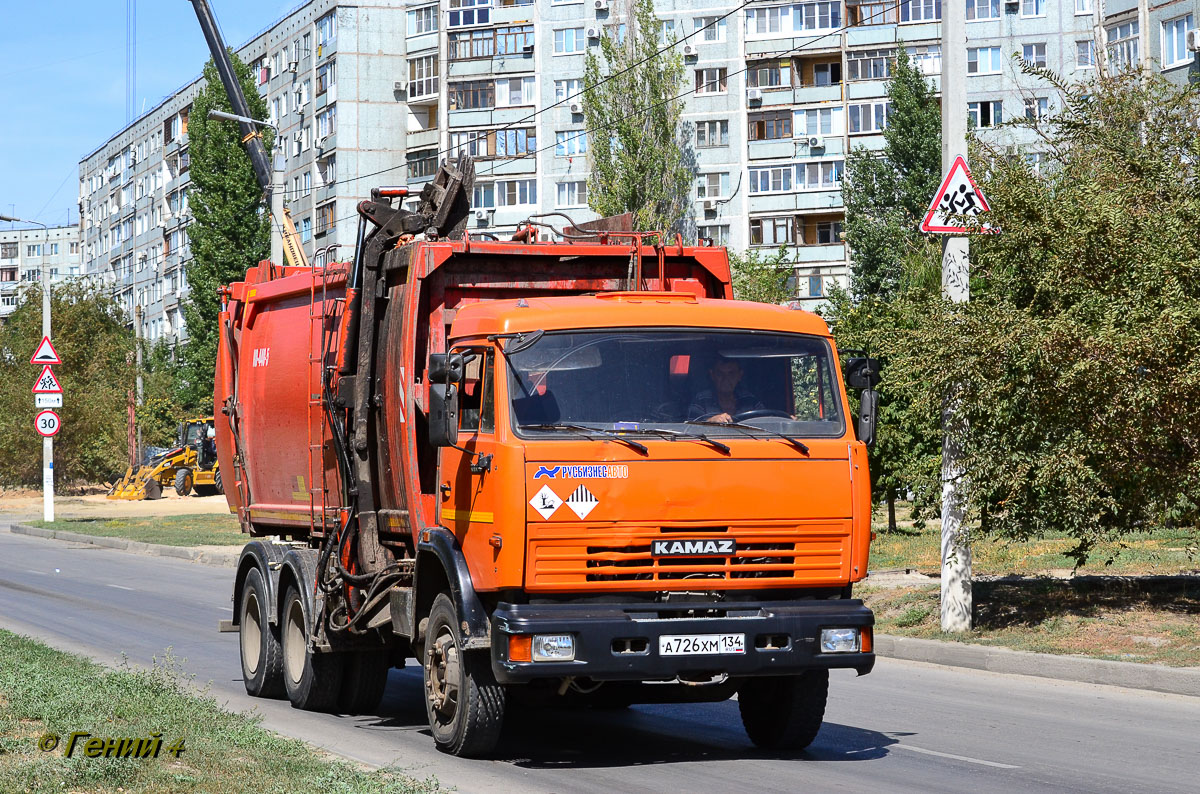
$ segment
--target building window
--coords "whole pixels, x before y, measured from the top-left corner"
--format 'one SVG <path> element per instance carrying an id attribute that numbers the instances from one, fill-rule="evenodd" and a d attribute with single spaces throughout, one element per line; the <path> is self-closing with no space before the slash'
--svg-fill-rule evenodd
<path id="1" fill-rule="evenodd" d="M 307 217 L 300 220 L 299 230 L 302 243 L 309 242 L 312 238 L 312 219 Z"/>
<path id="2" fill-rule="evenodd" d="M 0 246 L 0 259 L 16 259 L 18 255 L 18 243 L 2 243 Z"/>
<path id="3" fill-rule="evenodd" d="M 337 26 L 336 11 L 333 11 L 321 17 L 316 23 L 317 37 L 318 46 L 323 49 L 327 49 L 334 46 L 336 42 Z"/>
<path id="4" fill-rule="evenodd" d="M 1021 0 L 1021 16 L 1026 17 L 1039 17 L 1045 15 L 1045 4 L 1046 0 Z"/>
<path id="5" fill-rule="evenodd" d="M 557 197 L 556 206 L 561 208 L 570 207 L 580 207 L 587 206 L 587 181 L 573 181 L 557 184 Z"/>
<path id="6" fill-rule="evenodd" d="M 556 80 L 554 84 L 555 88 L 555 103 L 564 101 L 575 96 L 581 92 L 582 84 L 581 80 L 576 78 L 564 80 Z"/>
<path id="7" fill-rule="evenodd" d="M 76 242 L 71 242 L 69 245 L 69 255 L 78 255 L 80 252 L 80 243 Z"/>
<path id="8" fill-rule="evenodd" d="M 999 46 L 994 47 L 972 48 L 967 48 L 967 74 L 999 74 L 1002 68 L 1001 51 Z"/>
<path id="9" fill-rule="evenodd" d="M 520 129 L 480 130 L 450 133 L 450 147 L 454 157 L 464 152 L 473 157 L 519 157 L 535 152 L 537 148 L 535 129 L 530 128 Z"/>
<path id="10" fill-rule="evenodd" d="M 476 30 L 448 34 L 448 60 L 464 60 L 491 57 L 494 53 L 494 34 L 492 30 Z"/>
<path id="11" fill-rule="evenodd" d="M 895 49 L 882 49 L 853 52 L 847 53 L 847 79 L 851 81 L 866 80 L 883 80 L 890 77 L 896 54 Z"/>
<path id="12" fill-rule="evenodd" d="M 437 157 L 438 153 L 435 149 L 411 152 L 406 156 L 407 175 L 409 179 L 429 178 L 437 171 L 438 161 Z"/>
<path id="13" fill-rule="evenodd" d="M 336 105 L 330 105 L 316 116 L 317 137 L 322 139 L 328 136 L 336 134 Z"/>
<path id="14" fill-rule="evenodd" d="M 523 77 L 501 78 L 496 81 L 497 85 L 496 90 L 499 107 L 511 107 L 527 105 L 533 105 L 535 101 L 534 96 L 536 80 L 532 75 Z"/>
<path id="15" fill-rule="evenodd" d="M 974 21 L 992 19 L 998 19 L 1000 16 L 999 6 L 1000 4 L 999 0 L 966 0 L 966 17 L 967 21 Z"/>
<path id="16" fill-rule="evenodd" d="M 727 67 L 697 69 L 695 73 L 695 94 L 699 95 L 725 93 L 727 89 Z"/>
<path id="17" fill-rule="evenodd" d="M 496 29 L 496 45 L 497 53 L 502 55 L 509 54 L 523 54 L 527 48 L 534 46 L 534 25 L 522 25 L 518 26 L 503 27 Z"/>
<path id="18" fill-rule="evenodd" d="M 831 62 L 829 63 L 819 63 L 814 65 L 814 86 L 828 86 L 842 83 L 841 62 Z"/>
<path id="19" fill-rule="evenodd" d="M 492 0 L 450 0 L 450 9 L 448 17 L 448 26 L 453 27 L 488 24 L 490 20 L 490 8 Z"/>
<path id="20" fill-rule="evenodd" d="M 747 70 L 747 85 L 751 87 L 772 88 L 791 87 L 792 83 L 791 76 L 791 66 L 790 61 L 784 60 L 752 65 Z"/>
<path id="21" fill-rule="evenodd" d="M 823 277 L 819 275 L 808 276 L 808 297 L 813 298 L 817 298 L 824 297 L 823 281 Z"/>
<path id="22" fill-rule="evenodd" d="M 993 127 L 1003 123 L 1002 101 L 996 99 L 995 101 L 973 102 L 969 103 L 969 120 L 975 127 L 982 128 Z"/>
<path id="23" fill-rule="evenodd" d="M 782 32 L 785 14 L 789 9 L 785 5 L 766 8 L 751 8 L 746 10 L 746 35 L 778 33 Z"/>
<path id="24" fill-rule="evenodd" d="M 1106 38 L 1109 61 L 1114 70 L 1132 68 L 1140 62 L 1139 43 L 1139 24 L 1135 19 L 1125 23 L 1106 28 Z"/>
<path id="25" fill-rule="evenodd" d="M 33 244 L 31 245 L 27 245 L 26 252 L 26 257 L 41 257 L 43 252 L 42 244 Z"/>
<path id="26" fill-rule="evenodd" d="M 570 54 L 584 51 L 586 44 L 583 27 L 554 30 L 554 54 Z"/>
<path id="27" fill-rule="evenodd" d="M 842 242 L 843 224 L 841 221 L 823 221 L 815 223 L 815 244 L 820 245 L 830 245 Z"/>
<path id="28" fill-rule="evenodd" d="M 448 106 L 450 110 L 461 110 L 491 108 L 495 106 L 495 92 L 493 80 L 483 80 L 481 81 L 472 81 L 449 84 L 448 97 Z"/>
<path id="29" fill-rule="evenodd" d="M 587 131 L 558 131 L 556 135 L 555 156 L 573 156 L 585 154 L 587 150 Z"/>
<path id="30" fill-rule="evenodd" d="M 1037 67 L 1046 67 L 1046 43 L 1023 44 L 1022 55 L 1023 60 Z"/>
<path id="31" fill-rule="evenodd" d="M 762 168 L 749 168 L 750 185 L 749 190 L 750 194 L 786 192 L 792 190 L 793 166 L 774 166 Z"/>
<path id="32" fill-rule="evenodd" d="M 316 234 L 320 235 L 324 234 L 332 228 L 335 218 L 335 203 L 331 202 L 320 206 L 316 208 Z"/>
<path id="33" fill-rule="evenodd" d="M 1074 0 L 1075 15 L 1092 14 L 1093 10 L 1093 0 Z"/>
<path id="34" fill-rule="evenodd" d="M 696 144 L 698 148 L 705 148 L 729 145 L 729 124 L 727 120 L 714 120 L 712 121 L 701 121 L 696 124 Z"/>
<path id="35" fill-rule="evenodd" d="M 697 199 L 716 199 L 726 197 L 729 192 L 729 172 L 715 172 L 701 175 L 697 178 Z"/>
<path id="36" fill-rule="evenodd" d="M 842 135 L 844 131 L 844 113 L 841 107 L 796 110 L 796 132 L 808 136 L 831 135 Z"/>
<path id="37" fill-rule="evenodd" d="M 336 182 L 336 159 L 334 155 L 333 155 L 317 161 L 318 172 L 318 176 L 323 186 L 330 186 Z"/>
<path id="38" fill-rule="evenodd" d="M 496 183 L 496 191 L 500 206 L 518 206 L 536 204 L 537 200 L 536 180 L 531 179 L 515 180 L 500 181 Z"/>
<path id="39" fill-rule="evenodd" d="M 898 8 L 895 0 L 847 0 L 847 9 L 848 23 L 852 26 L 864 26 L 873 25 L 896 24 L 898 20 Z"/>
<path id="40" fill-rule="evenodd" d="M 749 140 L 772 140 L 792 137 L 792 112 L 786 110 L 749 114 L 748 121 Z"/>
<path id="41" fill-rule="evenodd" d="M 730 232 L 730 227 L 727 223 L 717 225 L 697 225 L 697 237 L 701 240 L 710 240 L 714 246 L 724 246 L 728 244 Z"/>
<path id="42" fill-rule="evenodd" d="M 438 5 L 433 5 L 407 11 L 407 32 L 409 36 L 414 36 L 437 31 L 438 27 Z"/>
<path id="43" fill-rule="evenodd" d="M 479 209 L 488 209 L 495 208 L 496 204 L 495 195 L 495 185 L 492 183 L 478 183 L 474 186 L 473 195 L 472 208 Z"/>
<path id="44" fill-rule="evenodd" d="M 797 166 L 797 179 L 799 188 L 805 190 L 823 190 L 838 189 L 841 184 L 844 167 L 843 161 L 810 162 Z"/>
<path id="45" fill-rule="evenodd" d="M 900 22 L 924 22 L 940 20 L 941 16 L 941 0 L 902 0 L 900 7 Z"/>
<path id="46" fill-rule="evenodd" d="M 880 101 L 875 102 L 858 103 L 849 105 L 849 130 L 850 134 L 863 133 L 875 133 L 883 131 L 887 125 L 887 119 L 891 111 L 891 103 Z"/>
<path id="47" fill-rule="evenodd" d="M 335 79 L 335 61 L 331 60 L 317 68 L 317 79 L 316 94 L 319 96 L 324 94 L 333 87 Z"/>
<path id="48" fill-rule="evenodd" d="M 792 24 L 794 32 L 811 32 L 835 29 L 841 26 L 841 2 L 812 2 L 792 5 Z"/>
<path id="49" fill-rule="evenodd" d="M 721 17 L 706 16 L 704 17 L 697 17 L 693 20 L 694 24 L 694 31 L 699 34 L 693 38 L 698 41 L 710 42 L 725 41 L 727 36 L 726 19 Z"/>
<path id="50" fill-rule="evenodd" d="M 791 245 L 794 241 L 794 223 L 792 217 L 784 217 L 762 218 L 752 218 L 749 223 L 749 236 L 751 245 L 770 246 Z"/>
<path id="51" fill-rule="evenodd" d="M 1193 59 L 1186 46 L 1187 32 L 1194 29 L 1192 13 L 1187 15 L 1161 23 L 1162 53 L 1162 66 L 1163 70 L 1191 62 Z"/>
<path id="52" fill-rule="evenodd" d="M 1095 67 L 1095 43 L 1093 39 L 1082 40 L 1076 42 L 1077 60 L 1077 68 L 1082 69 Z"/>
<path id="53" fill-rule="evenodd" d="M 409 60 L 409 81 L 408 96 L 410 100 L 415 98 L 436 95 L 438 91 L 438 59 L 436 55 L 423 56 Z M 320 85 L 320 79 L 318 75 L 318 85 Z"/>
<path id="54" fill-rule="evenodd" d="M 1024 102 L 1025 118 L 1029 120 L 1039 120 L 1048 117 L 1048 98 L 1043 97 L 1039 98 L 1034 98 L 1026 98 Z"/>
<path id="55" fill-rule="evenodd" d="M 923 74 L 932 76 L 941 74 L 941 45 L 926 45 L 908 48 L 907 51 L 912 62 Z"/>

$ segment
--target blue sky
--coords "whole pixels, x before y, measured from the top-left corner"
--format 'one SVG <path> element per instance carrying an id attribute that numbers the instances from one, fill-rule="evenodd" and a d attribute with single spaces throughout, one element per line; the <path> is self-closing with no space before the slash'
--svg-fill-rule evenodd
<path id="1" fill-rule="evenodd" d="M 126 125 L 125 0 L 0 0 L 0 159 L 0 214 L 36 219 L 50 225 L 65 224 L 69 207 L 72 224 L 77 222 L 78 161 Z M 137 5 L 137 112 L 149 109 L 200 73 L 209 54 L 190 2 L 186 0 L 141 0 Z M 300 0 L 209 0 L 229 46 L 237 47 L 300 4 Z"/>

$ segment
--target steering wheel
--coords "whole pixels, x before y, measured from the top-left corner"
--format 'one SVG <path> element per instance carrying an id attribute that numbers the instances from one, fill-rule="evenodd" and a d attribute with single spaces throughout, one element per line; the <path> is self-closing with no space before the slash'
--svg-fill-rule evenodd
<path id="1" fill-rule="evenodd" d="M 791 419 L 792 415 L 785 412 L 773 409 L 762 408 L 760 409 L 752 409 L 734 414 L 730 417 L 736 422 L 741 422 L 747 419 L 766 417 L 777 417 Z"/>

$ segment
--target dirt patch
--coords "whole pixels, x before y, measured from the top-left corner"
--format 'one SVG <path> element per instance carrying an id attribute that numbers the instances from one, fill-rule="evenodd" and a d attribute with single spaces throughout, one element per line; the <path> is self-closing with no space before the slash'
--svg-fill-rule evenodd
<path id="1" fill-rule="evenodd" d="M 210 513 L 229 513 L 228 503 L 223 495 L 202 497 L 193 495 L 181 498 L 171 489 L 166 489 L 162 499 L 136 501 L 108 500 L 102 492 L 80 496 L 55 496 L 55 518 L 130 518 Z M 0 517 L 16 519 L 40 519 L 42 515 L 42 494 L 38 492 L 22 495 L 7 491 L 0 494 Z"/>

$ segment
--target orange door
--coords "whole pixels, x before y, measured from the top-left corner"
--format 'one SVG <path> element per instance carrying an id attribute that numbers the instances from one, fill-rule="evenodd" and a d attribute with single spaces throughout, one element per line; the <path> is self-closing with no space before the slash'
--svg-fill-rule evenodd
<path id="1" fill-rule="evenodd" d="M 439 523 L 453 532 L 458 539 L 468 560 L 491 559 L 490 539 L 495 533 L 495 510 L 498 490 L 494 471 L 495 437 L 495 362 L 491 348 L 471 348 L 454 351 L 473 355 L 464 368 L 464 376 L 460 389 L 458 448 L 446 447 L 441 449 L 440 474 Z"/>

